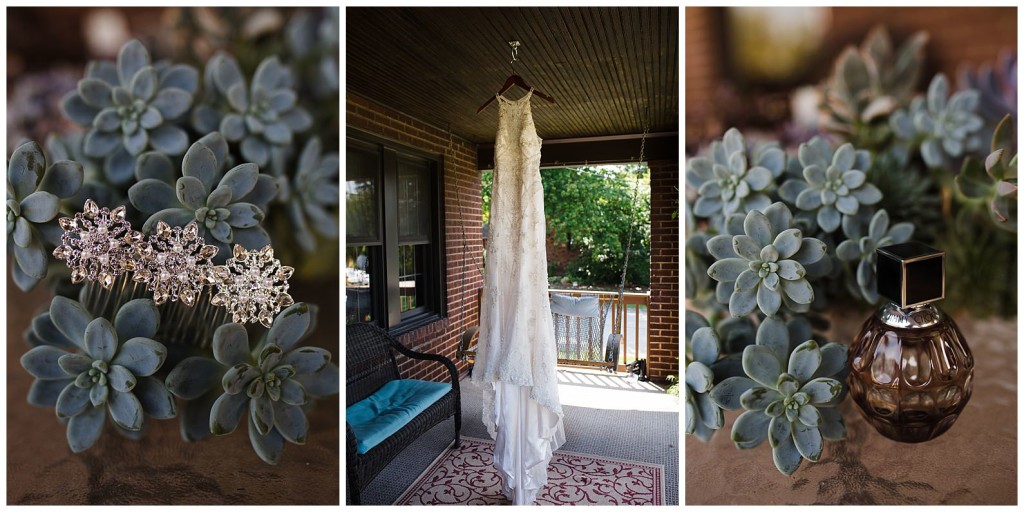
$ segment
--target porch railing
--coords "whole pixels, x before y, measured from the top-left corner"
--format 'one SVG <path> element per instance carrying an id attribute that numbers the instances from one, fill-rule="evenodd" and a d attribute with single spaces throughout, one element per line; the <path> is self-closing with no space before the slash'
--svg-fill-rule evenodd
<path id="1" fill-rule="evenodd" d="M 586 296 L 597 296 L 601 308 L 609 307 L 611 314 L 606 316 L 603 334 L 605 341 L 612 334 L 615 325 L 619 326 L 617 333 L 621 334 L 617 369 L 622 372 L 626 363 L 642 358 L 646 358 L 648 346 L 649 330 L 649 309 L 651 302 L 650 293 L 624 293 L 621 303 L 618 302 L 618 292 L 548 289 L 549 299 L 552 294 L 562 294 L 575 297 Z M 478 328 L 475 326 L 463 333 L 457 353 L 459 359 L 472 361 L 475 357 Z M 569 362 L 560 360 L 559 364 L 563 366 L 606 366 L 605 362 L 589 362 L 577 361 Z M 482 289 L 477 292 L 478 308 Z M 621 318 L 623 322 L 617 322 Z"/>
<path id="2" fill-rule="evenodd" d="M 549 297 L 554 294 L 561 294 L 575 297 L 588 296 L 597 296 L 601 308 L 610 307 L 611 314 L 607 316 L 604 332 L 605 339 L 614 332 L 613 328 L 617 323 L 619 327 L 618 333 L 622 334 L 618 365 L 620 371 L 624 369 L 624 365 L 637 359 L 646 357 L 648 345 L 649 325 L 648 314 L 650 303 L 650 293 L 624 293 L 622 303 L 618 304 L 618 293 L 609 291 L 587 291 L 568 289 L 548 289 Z M 623 322 L 617 322 L 621 318 Z"/>

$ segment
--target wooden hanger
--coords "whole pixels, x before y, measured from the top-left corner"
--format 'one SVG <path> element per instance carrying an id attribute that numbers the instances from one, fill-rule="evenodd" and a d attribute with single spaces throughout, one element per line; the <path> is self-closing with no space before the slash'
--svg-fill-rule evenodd
<path id="1" fill-rule="evenodd" d="M 552 97 L 534 88 L 525 82 L 523 78 L 515 73 L 514 65 L 518 60 L 518 50 L 521 44 L 518 40 L 507 41 L 512 51 L 512 58 L 510 62 L 512 65 L 512 73 L 506 80 L 504 84 L 495 95 L 491 96 L 485 103 L 478 108 L 477 113 L 478 114 L 488 107 L 490 104 L 496 100 L 498 96 L 504 93 L 514 85 L 531 92 L 550 103 L 555 104 L 556 100 Z"/>
<path id="2" fill-rule="evenodd" d="M 483 105 L 478 108 L 477 113 L 478 114 L 488 107 L 490 104 L 496 100 L 497 96 L 502 94 L 509 90 L 512 86 L 517 86 L 527 91 L 533 90 L 533 94 L 545 100 L 550 103 L 555 104 L 556 100 L 552 97 L 534 88 L 525 82 L 523 78 L 516 74 L 512 74 L 507 79 L 503 85 L 496 94 L 490 97 Z"/>

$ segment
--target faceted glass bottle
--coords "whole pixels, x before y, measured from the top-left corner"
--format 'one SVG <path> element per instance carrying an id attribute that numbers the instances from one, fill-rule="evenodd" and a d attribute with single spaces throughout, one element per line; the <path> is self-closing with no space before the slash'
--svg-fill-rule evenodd
<path id="1" fill-rule="evenodd" d="M 908 243 L 879 249 L 877 254 L 878 284 L 879 293 L 891 299 L 865 322 L 851 349 L 849 359 L 851 371 L 848 381 L 850 393 L 866 418 L 881 434 L 900 442 L 921 442 L 933 439 L 948 430 L 966 405 L 971 395 L 974 361 L 970 349 L 952 318 L 929 302 L 941 299 L 944 292 L 943 253 L 918 243 Z"/>

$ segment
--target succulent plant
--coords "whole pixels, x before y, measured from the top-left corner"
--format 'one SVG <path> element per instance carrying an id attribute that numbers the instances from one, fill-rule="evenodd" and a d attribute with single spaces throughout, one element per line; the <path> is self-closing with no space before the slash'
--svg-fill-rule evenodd
<path id="1" fill-rule="evenodd" d="M 710 147 L 711 157 L 693 157 L 688 160 L 686 176 L 688 185 L 698 190 L 698 198 L 694 206 L 694 214 L 701 217 L 727 216 L 736 213 L 744 213 L 755 210 L 762 210 L 770 205 L 771 201 L 767 193 L 774 183 L 774 179 L 781 174 L 785 164 L 785 154 L 776 145 L 763 145 L 757 148 L 752 158 L 748 159 L 746 144 L 739 130 L 732 128 L 725 133 L 723 140 L 713 142 Z"/>
<path id="2" fill-rule="evenodd" d="M 977 150 L 981 147 L 980 131 L 984 125 L 983 119 L 976 113 L 979 103 L 979 93 L 972 89 L 958 91 L 949 96 L 949 86 L 947 78 L 941 73 L 934 77 L 929 86 L 926 98 L 917 97 L 913 100 L 908 111 L 899 110 L 890 117 L 890 124 L 897 137 L 906 141 L 920 142 L 921 157 L 930 168 L 945 168 L 951 160 Z"/>
<path id="3" fill-rule="evenodd" d="M 929 36 L 923 32 L 917 32 L 907 39 L 899 49 L 894 51 L 892 41 L 885 27 L 879 26 L 872 29 L 859 49 L 851 45 L 844 50 L 837 60 L 832 73 L 824 85 L 824 106 L 831 116 L 830 130 L 844 135 L 859 145 L 871 147 L 884 143 L 890 136 L 884 120 L 896 109 L 907 104 L 915 88 L 924 63 L 923 52 Z"/>
<path id="4" fill-rule="evenodd" d="M 803 237 L 799 229 L 791 228 L 792 214 L 783 203 L 774 203 L 763 212 L 755 210 L 747 213 L 743 223 L 744 234 L 738 235 L 721 234 L 712 238 L 707 243 L 708 250 L 716 260 L 708 269 L 708 275 L 720 283 L 719 287 L 732 288 L 728 300 L 730 314 L 734 316 L 748 315 L 758 307 L 766 316 L 775 316 L 784 303 L 792 311 L 803 311 L 813 301 L 814 293 L 805 275 L 804 265 L 818 262 L 826 253 L 826 245 L 818 239 Z"/>
<path id="5" fill-rule="evenodd" d="M 954 180 L 954 187 L 957 194 L 964 202 L 971 203 L 984 204 L 987 212 L 994 225 L 1011 232 L 1017 232 L 1017 154 L 1012 151 L 1013 141 L 1013 120 L 1008 114 L 995 130 L 991 147 L 992 151 L 985 159 L 984 164 L 972 158 L 966 159 L 960 173 Z"/>
<path id="6" fill-rule="evenodd" d="M 36 142 L 26 142 L 16 148 L 8 163 L 7 180 L 7 217 L 8 253 L 13 255 L 12 276 L 17 286 L 24 291 L 31 289 L 47 275 L 49 248 L 60 243 L 61 230 L 56 220 L 60 210 L 60 199 L 74 196 L 83 184 L 83 169 L 80 163 L 62 159 L 48 166 L 41 147 Z"/>
<path id="7" fill-rule="evenodd" d="M 888 214 L 885 210 L 879 210 L 872 218 L 866 235 L 862 235 L 860 228 L 843 228 L 848 239 L 837 245 L 836 254 L 840 260 L 852 263 L 857 262 L 856 277 L 856 287 L 851 287 L 851 291 L 857 292 L 869 303 L 874 304 L 879 300 L 875 267 L 876 259 L 876 249 L 890 245 L 908 242 L 914 233 L 914 225 L 908 222 L 898 223 L 891 226 Z"/>
<path id="8" fill-rule="evenodd" d="M 151 233 L 160 220 L 171 226 L 184 226 L 193 221 L 197 222 L 200 233 L 208 243 L 219 247 L 215 262 L 223 262 L 231 252 L 229 244 L 238 244 L 251 249 L 261 248 L 270 243 L 268 234 L 260 225 L 264 218 L 266 205 L 277 193 L 277 181 L 274 177 L 260 173 L 256 164 L 244 163 L 224 172 L 228 149 L 227 143 L 221 134 L 214 131 L 193 144 L 186 153 L 181 164 L 181 176 L 176 179 L 171 160 L 161 153 L 146 153 L 140 156 L 136 171 L 138 182 L 128 190 L 129 199 L 134 207 L 149 216 L 142 230 Z"/>
<path id="9" fill-rule="evenodd" d="M 58 418 L 68 419 L 67 440 L 72 452 L 81 452 L 94 445 L 102 432 L 107 410 L 114 424 L 120 429 L 137 433 L 143 426 L 143 413 L 158 419 L 172 418 L 176 413 L 175 402 L 162 382 L 151 376 L 163 365 L 167 352 L 165 346 L 152 339 L 159 327 L 160 315 L 154 303 L 148 299 L 137 299 L 127 302 L 117 310 L 113 324 L 105 318 L 93 318 L 83 305 L 65 297 L 58 296 L 53 298 L 48 312 L 35 318 L 29 341 L 36 345 L 21 358 L 21 365 L 37 379 L 29 396 L 29 403 L 41 406 L 55 406 Z"/>
<path id="10" fill-rule="evenodd" d="M 336 7 L 327 7 L 322 10 L 324 14 L 320 19 L 309 10 L 303 9 L 295 13 L 285 28 L 286 43 L 292 54 L 301 59 L 315 59 L 315 74 L 309 81 L 314 92 L 319 96 L 337 92 L 339 88 L 338 54 L 340 30 L 340 10 Z"/>
<path id="11" fill-rule="evenodd" d="M 1000 229 L 991 229 L 986 222 L 979 224 L 975 215 L 965 215 L 961 220 L 959 213 L 953 224 L 956 228 L 944 230 L 934 244 L 946 252 L 944 262 L 947 277 L 945 297 L 942 308 L 948 311 L 964 311 L 979 319 L 997 315 L 1007 319 L 1017 315 L 1018 289 L 1017 234 Z M 963 208 L 960 212 L 969 212 L 971 208 Z M 966 226 L 960 223 L 967 220 Z"/>
<path id="12" fill-rule="evenodd" d="M 685 294 L 686 299 L 695 299 L 700 291 L 709 288 L 710 281 L 707 271 L 709 265 L 706 260 L 710 255 L 707 251 L 706 244 L 710 237 L 706 232 L 695 232 L 685 242 L 686 249 L 685 266 L 686 277 Z"/>
<path id="13" fill-rule="evenodd" d="M 187 149 L 188 134 L 173 123 L 190 109 L 198 83 L 198 72 L 188 65 L 163 66 L 159 69 L 151 64 L 150 55 L 138 40 L 131 40 L 121 48 L 116 65 L 110 61 L 91 62 L 86 69 L 86 77 L 79 82 L 76 90 L 69 93 L 62 102 L 63 111 L 70 120 L 89 129 L 83 142 L 83 150 L 89 157 L 103 158 L 103 168 L 109 181 L 115 184 L 124 184 L 131 179 L 135 157 L 149 148 L 171 155 L 180 155 Z"/>
<path id="14" fill-rule="evenodd" d="M 787 475 L 793 474 L 805 458 L 816 463 L 820 458 L 825 440 L 837 440 L 845 437 L 845 426 L 840 412 L 836 407 L 844 395 L 844 385 L 838 378 L 846 368 L 847 348 L 843 345 L 829 343 L 821 346 L 813 339 L 801 343 L 790 354 L 782 352 L 789 343 L 789 337 L 781 320 L 768 318 L 771 326 L 759 328 L 758 343 L 747 347 L 743 352 L 742 363 L 746 376 L 731 377 L 718 384 L 710 393 L 711 400 L 724 409 L 735 410 L 741 408 L 747 410 L 737 418 L 732 427 L 732 440 L 738 448 L 747 449 L 757 446 L 767 438 L 773 450 L 773 460 L 778 470 Z"/>
<path id="15" fill-rule="evenodd" d="M 297 168 L 290 182 L 284 176 L 278 181 L 283 184 L 278 198 L 287 203 L 294 235 L 301 248 L 308 252 L 315 251 L 317 242 L 313 231 L 325 237 L 336 239 L 338 235 L 338 218 L 332 211 L 337 207 L 339 199 L 339 188 L 338 184 L 339 160 L 337 153 L 322 154 L 322 147 L 319 137 L 313 137 L 305 145 L 297 161 Z"/>
<path id="16" fill-rule="evenodd" d="M 707 232 L 698 230 L 696 219 L 693 214 L 690 202 L 685 200 L 683 204 L 684 209 L 685 231 L 686 240 L 685 245 L 686 254 L 684 259 L 686 276 L 685 283 L 685 298 L 690 299 L 697 299 L 699 292 L 709 289 L 710 279 L 707 275 L 708 261 L 711 255 L 707 252 L 706 243 L 710 237 Z"/>
<path id="17" fill-rule="evenodd" d="M 207 99 L 204 105 L 195 109 L 192 123 L 201 131 L 220 130 L 228 141 L 239 143 L 241 156 L 248 161 L 265 168 L 271 161 L 273 152 L 293 143 L 294 133 L 303 132 L 311 127 L 312 119 L 309 113 L 297 104 L 297 94 L 290 88 L 290 71 L 275 57 L 268 57 L 259 64 L 248 87 L 235 57 L 219 51 L 208 62 L 204 77 Z"/>
<path id="18" fill-rule="evenodd" d="M 337 391 L 336 373 L 329 371 L 330 353 L 324 349 L 313 347 L 292 348 L 312 330 L 311 309 L 304 303 L 296 303 L 279 314 L 262 341 L 251 348 L 247 332 L 241 324 L 233 323 L 224 324 L 215 331 L 212 349 L 215 360 L 194 356 L 183 361 L 167 376 L 167 386 L 174 395 L 187 399 L 195 399 L 216 386 L 216 376 L 222 374 L 220 381 L 222 391 L 211 407 L 209 418 L 209 431 L 216 435 L 226 435 L 234 431 L 243 416 L 247 416 L 250 441 L 258 456 L 268 464 L 276 464 L 280 459 L 285 441 L 304 445 L 308 431 L 308 424 L 303 407 L 312 397 Z M 309 387 L 316 388 L 317 393 L 309 393 Z M 218 365 L 222 367 L 219 372 L 213 368 Z"/>
<path id="19" fill-rule="evenodd" d="M 82 165 L 84 178 L 82 185 L 77 193 L 65 199 L 62 203 L 73 211 L 81 211 L 84 207 L 85 201 L 91 199 L 100 206 L 112 208 L 122 205 L 127 204 L 127 198 L 121 188 L 109 182 L 102 168 L 102 161 L 89 157 L 84 153 L 83 144 L 85 133 L 77 130 L 73 130 L 60 134 L 50 134 L 47 138 L 44 148 L 49 161 L 71 160 Z"/>
<path id="20" fill-rule="evenodd" d="M 817 224 L 823 231 L 830 233 L 838 229 L 844 218 L 856 215 L 863 205 L 874 205 L 883 198 L 876 186 L 867 181 L 866 172 L 871 166 L 871 154 L 864 150 L 855 150 L 851 143 L 842 144 L 833 154 L 829 145 L 824 139 L 817 137 L 799 146 L 799 160 L 802 166 L 803 179 L 788 179 L 779 190 L 780 196 L 801 210 L 814 213 Z"/>
<path id="21" fill-rule="evenodd" d="M 709 440 L 714 431 L 724 426 L 724 416 L 721 409 L 708 399 L 708 393 L 715 384 L 715 374 L 711 367 L 719 359 L 721 348 L 717 333 L 705 322 L 705 326 L 697 328 L 693 333 L 687 336 L 688 361 L 685 371 L 685 425 L 687 434 L 694 435 L 703 441 Z M 693 312 L 687 311 L 688 316 Z"/>
<path id="22" fill-rule="evenodd" d="M 1015 52 L 1011 51 L 1000 52 L 995 68 L 987 63 L 975 68 L 965 64 L 958 71 L 958 85 L 961 90 L 972 89 L 979 92 L 979 104 L 978 113 L 985 121 L 986 126 L 980 135 L 983 141 L 991 139 L 996 128 L 1007 114 L 1017 119 L 1017 57 Z"/>
<path id="23" fill-rule="evenodd" d="M 915 225 L 915 235 L 918 240 L 933 241 L 937 233 L 943 226 L 941 201 L 939 188 L 930 175 L 911 163 L 909 154 L 894 147 L 889 151 L 876 155 L 868 175 L 868 181 L 876 185 L 882 193 L 882 200 L 872 207 L 876 209 L 885 209 L 893 219 L 912 219 Z M 870 222 L 870 214 L 858 220 Z"/>

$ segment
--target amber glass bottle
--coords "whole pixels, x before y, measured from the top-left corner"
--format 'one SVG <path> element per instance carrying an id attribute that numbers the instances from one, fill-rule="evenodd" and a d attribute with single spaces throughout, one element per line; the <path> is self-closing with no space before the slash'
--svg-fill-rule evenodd
<path id="1" fill-rule="evenodd" d="M 944 297 L 943 253 L 919 243 L 911 242 L 877 249 L 876 265 L 879 293 L 890 300 L 865 322 L 850 351 L 850 393 L 866 418 L 882 435 L 901 442 L 923 442 L 937 437 L 951 427 L 971 396 L 974 360 L 966 342 L 953 319 L 931 303 Z"/>

